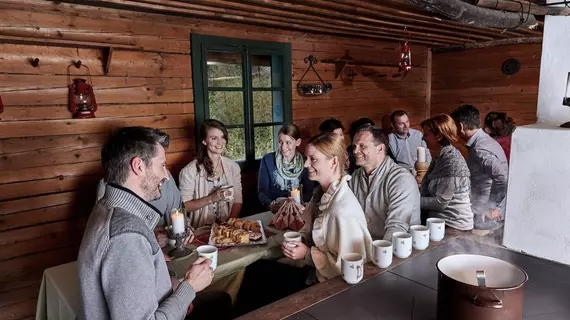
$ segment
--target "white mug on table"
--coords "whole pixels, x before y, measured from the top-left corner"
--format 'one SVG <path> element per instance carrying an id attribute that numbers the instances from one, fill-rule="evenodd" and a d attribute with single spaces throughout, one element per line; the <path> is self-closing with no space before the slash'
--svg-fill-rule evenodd
<path id="1" fill-rule="evenodd" d="M 217 247 L 210 245 L 201 245 L 203 246 L 199 246 L 196 250 L 199 258 L 200 257 L 204 257 L 204 258 L 212 260 L 211 264 L 211 268 L 216 271 L 217 265 L 218 251 Z"/>
<path id="2" fill-rule="evenodd" d="M 409 257 L 412 252 L 412 237 L 409 233 L 403 232 L 396 232 L 392 234 L 392 239 L 394 255 L 402 259 Z"/>
<path id="3" fill-rule="evenodd" d="M 421 225 L 415 225 L 410 227 L 410 232 L 412 236 L 412 240 L 413 248 L 417 250 L 423 250 L 427 248 L 429 244 L 429 237 L 430 232 L 428 227 Z"/>
<path id="4" fill-rule="evenodd" d="M 445 222 L 443 219 L 435 218 L 428 218 L 427 221 L 427 225 L 429 229 L 430 235 L 430 240 L 433 241 L 440 241 L 444 238 L 445 234 Z"/>
<path id="5" fill-rule="evenodd" d="M 341 258 L 341 273 L 343 278 L 347 283 L 351 284 L 355 284 L 361 281 L 363 277 L 364 267 L 364 260 L 361 254 L 355 253 L 346 253 Z"/>
<path id="6" fill-rule="evenodd" d="M 295 247 L 295 245 L 291 244 L 288 243 L 291 242 L 300 242 L 302 241 L 302 237 L 300 233 L 298 232 L 291 231 L 289 232 L 284 233 L 284 241 L 288 247 Z"/>
<path id="7" fill-rule="evenodd" d="M 375 265 L 381 268 L 387 268 L 392 263 L 393 247 L 392 242 L 385 240 L 376 240 L 372 242 L 373 246 L 373 261 Z"/>

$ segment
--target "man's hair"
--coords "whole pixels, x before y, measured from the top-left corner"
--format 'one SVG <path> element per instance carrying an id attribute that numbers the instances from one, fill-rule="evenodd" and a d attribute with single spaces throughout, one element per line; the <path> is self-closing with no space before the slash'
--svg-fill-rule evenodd
<path id="1" fill-rule="evenodd" d="M 359 133 L 365 132 L 369 132 L 372 134 L 374 146 L 378 146 L 379 144 L 383 144 L 384 146 L 385 153 L 388 154 L 389 143 L 388 136 L 385 131 L 384 129 L 383 129 L 379 126 L 374 125 L 370 125 L 368 126 L 363 126 L 358 129 L 355 135 Z"/>
<path id="2" fill-rule="evenodd" d="M 398 117 L 405 116 L 403 115 L 408 115 L 406 111 L 402 110 L 397 110 L 393 112 L 390 117 L 392 123 L 395 123 L 395 119 Z"/>
<path id="3" fill-rule="evenodd" d="M 361 118 L 351 123 L 349 130 L 349 134 L 351 138 L 353 138 L 359 128 L 363 126 L 370 125 L 375 125 L 374 121 L 368 118 Z"/>
<path id="4" fill-rule="evenodd" d="M 463 124 L 464 127 L 469 130 L 479 129 L 481 126 L 481 117 L 480 113 L 478 109 L 472 105 L 468 104 L 463 104 L 449 115 L 457 122 Z"/>
<path id="5" fill-rule="evenodd" d="M 140 157 L 144 162 L 147 167 L 151 165 L 152 159 L 157 155 L 157 144 L 167 148 L 169 144 L 169 135 L 158 129 L 143 127 L 127 127 L 117 130 L 104 145 L 101 151 L 101 157 L 102 165 L 105 171 L 105 181 L 108 183 L 122 184 L 127 180 L 130 170 L 130 162 L 135 157 Z"/>
<path id="6" fill-rule="evenodd" d="M 335 129 L 341 129 L 344 131 L 345 128 L 339 120 L 333 118 L 329 118 L 320 124 L 318 129 L 320 133 L 329 133 L 334 132 Z"/>

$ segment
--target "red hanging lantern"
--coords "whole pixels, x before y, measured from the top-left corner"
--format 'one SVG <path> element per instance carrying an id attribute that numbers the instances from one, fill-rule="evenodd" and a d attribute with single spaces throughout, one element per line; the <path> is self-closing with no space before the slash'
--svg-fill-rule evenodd
<path id="1" fill-rule="evenodd" d="M 3 103 L 1 97 L 0 98 L 0 114 L 3 113 L 4 109 Z"/>
<path id="2" fill-rule="evenodd" d="M 78 119 L 95 118 L 95 113 L 97 110 L 97 106 L 92 86 L 84 79 L 80 78 L 76 78 L 69 86 L 69 110 L 73 113 L 73 117 Z M 88 66 L 82 65 L 87 69 L 90 82 L 92 82 Z M 81 63 L 79 60 L 77 63 L 72 64 L 79 68 L 81 67 Z M 69 74 L 69 66 L 68 68 L 68 76 Z"/>
<path id="3" fill-rule="evenodd" d="M 405 42 L 400 43 L 399 50 L 400 55 L 399 59 L 398 68 L 399 72 L 408 72 L 412 69 L 411 56 L 411 52 L 408 41 L 403 41 Z"/>

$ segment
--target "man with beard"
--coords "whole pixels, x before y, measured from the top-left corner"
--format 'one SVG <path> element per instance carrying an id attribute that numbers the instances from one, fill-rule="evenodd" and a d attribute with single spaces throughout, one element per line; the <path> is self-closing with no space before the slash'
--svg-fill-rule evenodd
<path id="1" fill-rule="evenodd" d="M 102 162 L 107 183 L 104 197 L 97 202 L 89 218 L 79 252 L 78 265 L 83 312 L 82 319 L 182 319 L 187 313 L 188 307 L 198 293 L 210 284 L 213 278 L 213 273 L 210 260 L 198 259 L 187 271 L 182 282 L 173 285 L 162 253 L 152 231 L 163 214 L 147 202 L 160 198 L 160 187 L 168 178 L 166 167 L 165 149 L 169 143 L 169 136 L 158 129 L 139 127 L 120 128 L 102 148 Z"/>
<path id="2" fill-rule="evenodd" d="M 398 165 L 387 155 L 388 149 L 388 138 L 384 131 L 378 126 L 365 126 L 358 129 L 353 140 L 353 147 L 356 163 L 360 167 L 353 172 L 349 185 L 363 209 L 367 220 L 368 228 L 373 239 L 385 239 L 391 241 L 392 234 L 399 231 L 407 232 L 410 225 L 420 223 L 420 195 L 416 180 L 409 171 Z"/>

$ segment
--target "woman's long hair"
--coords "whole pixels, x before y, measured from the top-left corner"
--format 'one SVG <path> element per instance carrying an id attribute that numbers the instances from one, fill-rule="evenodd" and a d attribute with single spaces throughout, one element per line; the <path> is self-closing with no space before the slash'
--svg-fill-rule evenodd
<path id="1" fill-rule="evenodd" d="M 484 121 L 485 127 L 487 127 L 490 131 L 489 135 L 496 139 L 502 137 L 511 136 L 515 128 L 515 124 L 512 118 L 507 116 L 507 114 L 503 112 L 489 112 L 486 116 Z"/>
<path id="2" fill-rule="evenodd" d="M 457 128 L 454 120 L 448 115 L 443 114 L 441 115 L 437 115 L 430 118 L 421 122 L 422 129 L 432 131 L 430 132 L 436 136 L 440 134 L 443 136 L 439 142 L 440 145 L 445 146 L 455 143 L 459 140 L 457 132 Z"/>
<path id="3" fill-rule="evenodd" d="M 342 176 L 345 174 L 345 165 L 347 158 L 347 151 L 346 153 L 343 137 L 337 134 L 333 133 L 323 133 L 310 138 L 308 144 L 313 146 L 319 151 L 325 155 L 328 160 L 336 156 L 338 160 L 338 170 Z"/>
<path id="4" fill-rule="evenodd" d="M 199 131 L 199 137 L 200 141 L 198 154 L 197 157 L 197 172 L 200 173 L 201 171 L 200 165 L 203 165 L 205 169 L 208 176 L 214 176 L 214 169 L 212 160 L 208 157 L 208 150 L 207 146 L 200 142 L 207 140 L 208 136 L 208 131 L 213 128 L 218 129 L 223 132 L 223 136 L 226 141 L 226 146 L 229 142 L 228 135 L 228 131 L 224 124 L 218 120 L 210 119 L 206 119 L 201 125 Z"/>

